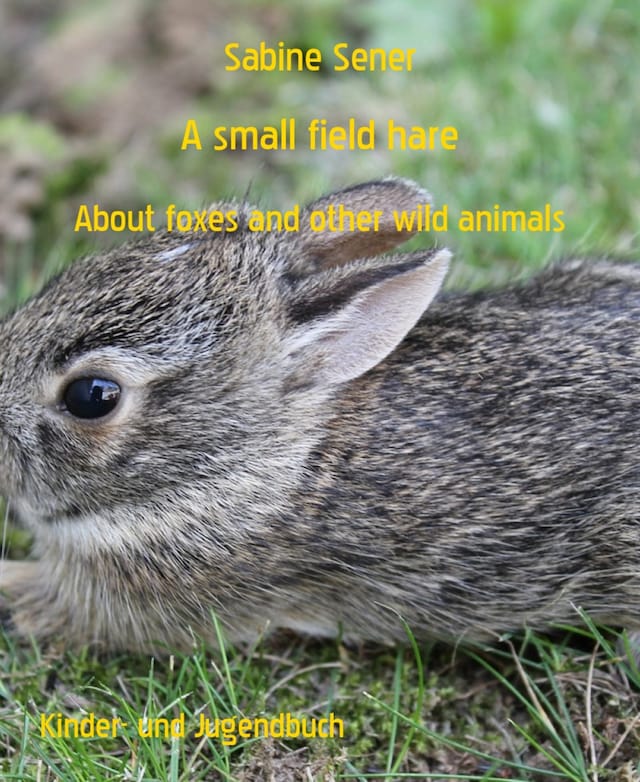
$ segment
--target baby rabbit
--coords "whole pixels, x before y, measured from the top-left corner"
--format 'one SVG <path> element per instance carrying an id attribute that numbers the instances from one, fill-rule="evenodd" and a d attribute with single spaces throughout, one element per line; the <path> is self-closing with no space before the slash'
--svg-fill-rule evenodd
<path id="1" fill-rule="evenodd" d="M 34 537 L 34 560 L 0 562 L 4 615 L 16 634 L 116 649 L 190 648 L 195 637 L 214 643 L 213 610 L 232 640 L 250 639 L 267 628 L 284 627 L 315 635 L 386 641 L 405 638 L 403 618 L 417 635 L 472 641 L 526 626 L 576 621 L 579 606 L 600 622 L 640 626 L 640 482 L 638 458 L 640 423 L 640 268 L 623 263 L 573 261 L 507 290 L 442 297 L 432 304 L 445 276 L 450 253 L 443 249 L 381 256 L 409 236 L 396 228 L 392 213 L 429 203 L 429 195 L 412 182 L 392 178 L 348 188 L 315 202 L 302 212 L 299 232 L 251 232 L 247 205 L 217 204 L 214 209 L 237 210 L 238 230 L 218 233 L 160 234 L 72 266 L 0 325 L 0 489 Z M 314 231 L 309 215 L 333 207 L 377 213 L 378 231 Z"/>

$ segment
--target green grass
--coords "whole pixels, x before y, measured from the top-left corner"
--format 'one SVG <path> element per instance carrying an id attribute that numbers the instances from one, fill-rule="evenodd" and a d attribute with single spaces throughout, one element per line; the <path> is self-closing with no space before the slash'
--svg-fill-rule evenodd
<path id="1" fill-rule="evenodd" d="M 47 119 L 47 112 L 0 117 L 0 147 L 9 157 L 33 153 L 42 163 L 43 202 L 26 212 L 31 230 L 29 240 L 0 247 L 5 309 L 25 299 L 55 269 L 97 244 L 122 242 L 123 236 L 80 236 L 71 231 L 77 204 L 97 201 L 109 208 L 138 208 L 150 201 L 160 212 L 172 201 L 194 208 L 211 199 L 250 192 L 262 204 L 285 208 L 344 185 L 393 173 L 414 178 L 432 191 L 436 205 L 447 204 L 454 218 L 462 209 L 539 209 L 547 202 L 566 213 L 563 233 L 501 232 L 463 233 L 453 223 L 448 233 L 417 237 L 413 244 L 447 243 L 455 253 L 449 286 L 484 286 L 531 273 L 552 258 L 573 254 L 637 255 L 640 226 L 640 20 L 634 0 L 504 2 L 497 0 L 344 4 L 328 0 L 303 9 L 288 1 L 279 7 L 243 0 L 229 11 L 230 30 L 242 30 L 247 42 L 272 39 L 329 50 L 338 39 L 371 46 L 419 46 L 416 70 L 409 74 L 262 76 L 243 74 L 225 81 L 219 55 L 207 61 L 210 83 L 198 92 L 183 85 L 184 106 L 173 114 L 149 102 L 148 116 L 128 131 L 138 147 L 109 132 L 109 118 L 117 115 L 125 66 L 109 62 L 85 84 L 80 67 L 76 87 L 55 97 L 54 106 L 75 122 L 75 138 Z M 640 676 L 616 653 L 615 637 L 575 618 L 579 631 L 558 630 L 547 638 L 528 633 L 484 651 L 417 644 L 409 633 L 406 647 L 357 649 L 282 635 L 246 649 L 153 659 L 127 656 L 102 659 L 3 641 L 0 647 L 0 779 L 5 780 L 243 780 L 378 779 L 567 780 L 637 782 L 640 778 Z M 262 124 L 290 114 L 303 124 L 318 116 L 343 125 L 350 116 L 384 126 L 388 117 L 407 125 L 455 125 L 461 142 L 456 152 L 355 152 L 275 154 L 179 153 L 178 146 L 187 116 L 205 124 Z M 301 717 L 335 714 L 345 721 L 344 739 L 240 740 L 233 746 L 192 736 L 202 712 L 212 717 L 271 716 L 288 711 Z M 40 714 L 59 711 L 67 716 L 119 717 L 130 725 L 117 738 L 71 739 L 40 736 Z M 94 23 L 106 37 L 108 4 L 82 4 L 50 21 L 49 40 Z M 185 714 L 185 738 L 141 738 L 135 727 L 140 716 L 174 718 Z M 22 556 L 29 543 L 12 528 L 5 539 L 13 555 Z M 100 140 L 82 112 L 95 110 L 108 126 Z M 0 209 L 14 209 L 10 193 L 0 197 Z M 195 51 L 211 52 L 210 40 Z"/>
<path id="2" fill-rule="evenodd" d="M 278 780 L 303 779 L 306 768 L 314 779 L 366 779 L 571 780 L 575 782 L 629 778 L 639 773 L 640 730 L 637 695 L 640 679 L 617 655 L 610 639 L 589 626 L 578 636 L 566 633 L 553 641 L 529 633 L 521 641 L 509 641 L 490 649 L 452 652 L 443 647 L 421 649 L 411 636 L 405 648 L 348 650 L 335 643 L 313 644 L 287 636 L 250 650 L 212 654 L 198 648 L 190 655 L 151 660 L 144 657 L 93 658 L 12 646 L 9 640 L 0 671 L 0 692 L 6 701 L 0 710 L 0 741 L 7 753 L 0 766 L 2 780 L 58 780 L 129 779 L 153 780 L 268 779 L 268 767 Z M 345 722 L 344 738 L 300 740 L 195 738 L 201 713 L 210 718 L 273 716 L 288 711 L 300 719 L 333 713 Z M 119 718 L 127 727 L 119 727 L 117 738 L 81 738 L 41 735 L 41 714 L 59 713 L 69 717 Z M 140 735 L 140 718 L 176 720 L 184 718 L 184 734 L 152 736 Z M 620 776 L 625 762 L 630 776 Z"/>

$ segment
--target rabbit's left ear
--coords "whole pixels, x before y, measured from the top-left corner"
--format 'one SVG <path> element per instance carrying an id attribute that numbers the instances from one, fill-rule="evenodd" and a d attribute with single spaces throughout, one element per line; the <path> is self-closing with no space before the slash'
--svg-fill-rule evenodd
<path id="1" fill-rule="evenodd" d="M 442 249 L 421 253 L 393 256 L 386 262 L 376 259 L 361 260 L 308 276 L 292 289 L 288 305 L 293 328 L 285 343 L 285 350 L 294 367 L 293 374 L 314 384 L 327 385 L 339 384 L 354 379 L 379 363 L 396 347 L 425 311 L 440 288 L 447 270 L 450 254 L 448 250 Z"/>

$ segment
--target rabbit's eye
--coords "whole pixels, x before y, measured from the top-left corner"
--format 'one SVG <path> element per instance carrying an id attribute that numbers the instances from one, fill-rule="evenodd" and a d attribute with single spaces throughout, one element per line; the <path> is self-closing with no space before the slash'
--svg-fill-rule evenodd
<path id="1" fill-rule="evenodd" d="M 69 413 L 78 418 L 85 419 L 94 419 L 106 416 L 116 407 L 121 395 L 121 389 L 115 382 L 101 378 L 82 378 L 72 381 L 66 388 L 63 395 L 64 406 Z"/>

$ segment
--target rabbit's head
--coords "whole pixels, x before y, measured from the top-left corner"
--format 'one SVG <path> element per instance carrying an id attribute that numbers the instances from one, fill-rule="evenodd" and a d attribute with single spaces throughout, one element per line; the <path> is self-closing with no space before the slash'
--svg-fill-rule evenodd
<path id="1" fill-rule="evenodd" d="M 289 486 L 294 485 L 309 450 L 321 439 L 335 389 L 380 362 L 413 326 L 442 283 L 449 255 L 444 251 L 370 258 L 406 239 L 409 233 L 397 229 L 392 213 L 429 203 L 428 195 L 412 183 L 390 178 L 346 190 L 314 203 L 302 212 L 300 232 L 260 233 L 247 229 L 249 206 L 218 203 L 216 209 L 238 209 L 238 231 L 213 234 L 157 234 L 136 244 L 73 265 L 0 325 L 0 430 L 1 488 L 27 523 L 39 529 L 66 525 L 78 536 L 78 519 L 88 519 L 108 537 L 121 526 L 154 525 L 180 508 L 208 508 L 221 525 L 242 513 L 247 519 L 276 511 Z M 377 231 L 313 231 L 308 216 L 332 205 L 355 211 L 379 212 Z M 156 508 L 157 519 L 146 514 L 137 521 L 136 507 Z"/>

